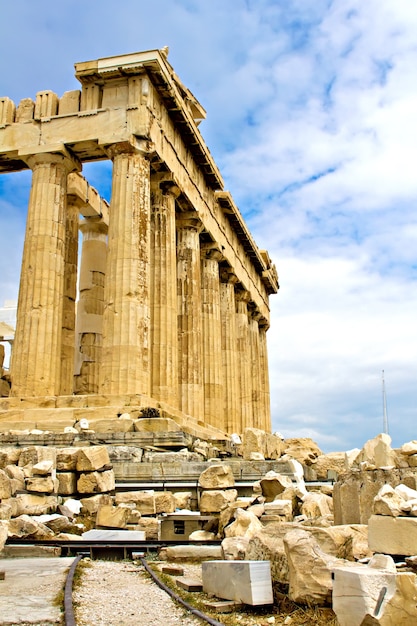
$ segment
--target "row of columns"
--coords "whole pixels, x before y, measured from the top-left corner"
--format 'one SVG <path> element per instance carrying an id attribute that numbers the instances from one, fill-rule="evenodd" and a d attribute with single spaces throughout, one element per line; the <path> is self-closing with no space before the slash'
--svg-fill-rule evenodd
<path id="1" fill-rule="evenodd" d="M 251 304 L 249 293 L 242 288 L 232 270 L 219 264 L 225 260 L 216 244 L 200 244 L 200 234 L 203 226 L 196 212 L 176 214 L 177 187 L 168 181 L 151 183 L 150 164 L 147 154 L 128 144 L 110 145 L 108 153 L 113 162 L 112 193 L 108 227 L 97 218 L 88 218 L 81 225 L 83 237 L 79 283 L 79 297 L 76 330 L 75 311 L 77 267 L 78 209 L 67 202 L 66 181 L 69 172 L 80 169 L 79 163 L 67 153 L 30 155 L 27 162 L 33 173 L 23 257 L 16 333 L 12 364 L 12 395 L 17 396 L 69 395 L 73 393 L 146 394 L 199 420 L 229 432 L 241 432 L 248 425 L 270 430 L 266 335 L 266 322 Z M 75 390 L 73 386 L 74 348 L 78 342 L 76 364 Z"/>

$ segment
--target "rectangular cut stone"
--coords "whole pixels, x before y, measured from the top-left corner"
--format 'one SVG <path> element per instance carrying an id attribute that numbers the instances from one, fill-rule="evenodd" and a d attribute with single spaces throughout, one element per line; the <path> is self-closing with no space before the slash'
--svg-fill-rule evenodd
<path id="1" fill-rule="evenodd" d="M 360 626 L 364 624 L 417 624 L 417 613 L 415 601 L 416 595 L 415 574 L 410 572 L 401 572 L 397 573 L 358 564 L 352 564 L 348 567 L 341 566 L 334 569 L 334 576 L 332 598 L 333 610 L 336 614 L 339 626 Z M 372 615 L 372 621 L 367 622 L 368 617 Z"/>
<path id="2" fill-rule="evenodd" d="M 202 590 L 202 585 L 199 581 L 188 579 L 177 579 L 176 582 L 177 586 L 189 592 L 201 592 Z"/>
<path id="3" fill-rule="evenodd" d="M 368 538 L 369 548 L 374 552 L 393 555 L 414 556 L 417 552 L 417 518 L 413 517 L 396 517 L 377 515 L 372 515 L 368 523 Z"/>
<path id="4" fill-rule="evenodd" d="M 75 471 L 77 462 L 78 450 L 73 448 L 64 448 L 60 449 L 57 449 L 56 466 L 57 471 Z"/>
<path id="5" fill-rule="evenodd" d="M 111 505 L 106 505 L 106 504 L 99 507 L 97 513 L 96 524 L 98 527 L 119 528 L 125 528 L 128 520 L 129 514 L 129 509 L 126 507 L 115 507 Z"/>
<path id="6" fill-rule="evenodd" d="M 122 543 L 128 541 L 144 541 L 146 538 L 144 531 L 118 530 L 111 530 L 93 529 L 82 534 L 82 539 L 88 541 L 119 541 Z"/>
<path id="7" fill-rule="evenodd" d="M 155 495 L 153 491 L 133 491 L 129 492 L 121 492 L 116 494 L 115 499 L 115 504 L 129 503 L 133 503 L 142 515 L 152 515 L 156 513 Z"/>
<path id="8" fill-rule="evenodd" d="M 63 473 L 57 473 L 56 477 L 58 481 L 58 495 L 71 495 L 76 493 L 76 487 L 77 483 L 76 474 L 73 472 L 67 472 Z"/>
<path id="9" fill-rule="evenodd" d="M 230 613 L 234 611 L 241 606 L 241 603 L 233 601 L 219 601 L 215 602 L 209 601 L 211 602 L 204 602 L 203 605 L 205 609 L 216 613 Z"/>
<path id="10" fill-rule="evenodd" d="M 253 606 L 273 603 L 272 585 L 269 561 L 207 561 L 202 563 L 203 592 L 225 599 L 237 601 Z"/>
<path id="11" fill-rule="evenodd" d="M 100 472 L 96 471 L 87 473 L 81 473 L 77 483 L 77 489 L 79 493 L 87 494 L 102 493 L 115 490 L 115 479 L 113 469 L 108 471 Z"/>
<path id="12" fill-rule="evenodd" d="M 183 567 L 170 565 L 168 566 L 163 566 L 161 569 L 162 573 L 171 575 L 172 576 L 183 576 L 184 572 L 184 571 Z"/>
<path id="13" fill-rule="evenodd" d="M 108 452 L 105 446 L 95 446 L 93 447 L 88 447 L 80 448 L 78 454 L 76 467 L 77 471 L 91 471 L 98 470 L 110 463 Z"/>

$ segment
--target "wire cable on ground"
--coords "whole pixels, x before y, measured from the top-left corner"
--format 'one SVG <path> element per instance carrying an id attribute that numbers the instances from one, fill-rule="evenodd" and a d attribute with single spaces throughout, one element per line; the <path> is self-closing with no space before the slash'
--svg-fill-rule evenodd
<path id="1" fill-rule="evenodd" d="M 208 616 L 190 605 L 171 589 L 160 580 L 149 566 L 147 563 L 145 558 L 141 557 L 140 560 L 145 569 L 150 575 L 157 585 L 167 593 L 177 602 L 186 608 L 189 612 L 203 620 L 212 626 L 224 626 L 224 624 Z"/>
<path id="2" fill-rule="evenodd" d="M 75 558 L 69 570 L 66 580 L 64 594 L 64 604 L 65 626 L 76 626 L 75 618 L 74 614 L 72 598 L 72 589 L 74 574 L 79 561 L 84 557 L 81 555 Z"/>

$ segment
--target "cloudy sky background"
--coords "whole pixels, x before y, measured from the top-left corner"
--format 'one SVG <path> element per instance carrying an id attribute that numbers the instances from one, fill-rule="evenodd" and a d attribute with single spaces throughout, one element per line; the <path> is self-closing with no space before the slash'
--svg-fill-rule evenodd
<path id="1" fill-rule="evenodd" d="M 44 0 L 41 4 L 28 0 L 1 1 L 0 6 L 0 96 L 9 96 L 16 102 L 49 88 L 59 94 L 80 87 L 74 77 L 73 63 L 112 55 L 170 46 L 169 62 L 206 109 L 208 118 L 199 127 L 225 179 L 225 188 L 231 192 L 260 248 L 267 248 L 277 267 L 282 289 L 271 299 L 272 321 L 269 333 L 272 427 L 286 436 L 312 436 L 325 452 L 360 447 L 383 429 L 382 369 L 385 373 L 389 427 L 394 446 L 417 437 L 417 174 L 417 4 L 409 0 L 175 0 Z M 30 173 L 0 176 L 0 304 L 17 296 Z M 109 194 L 110 168 L 86 166 L 83 173 L 105 196 Z"/>

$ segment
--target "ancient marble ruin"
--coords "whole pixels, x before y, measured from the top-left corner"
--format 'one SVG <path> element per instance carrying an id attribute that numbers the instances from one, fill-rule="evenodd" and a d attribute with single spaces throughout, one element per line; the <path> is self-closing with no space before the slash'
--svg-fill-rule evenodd
<path id="1" fill-rule="evenodd" d="M 11 393 L 0 402 L 0 431 L 16 428 L 62 430 L 85 418 L 93 423 L 96 418 L 114 419 L 125 413 L 136 418 L 141 411 L 167 418 L 206 434 L 241 433 L 248 426 L 271 431 L 266 335 L 270 323 L 269 296 L 278 291 L 278 276 L 267 252 L 257 248 L 197 127 L 206 115 L 202 106 L 178 78 L 162 49 L 77 63 L 74 68 L 82 89 L 67 92 L 60 98 L 51 91 L 41 91 L 16 105 L 9 97 L 0 98 L 0 172 L 14 172 L 30 167 L 32 176 L 11 369 Z M 84 162 L 112 160 L 112 191 L 109 206 L 81 175 Z M 78 250 L 79 230 L 82 234 L 82 247 Z"/>

